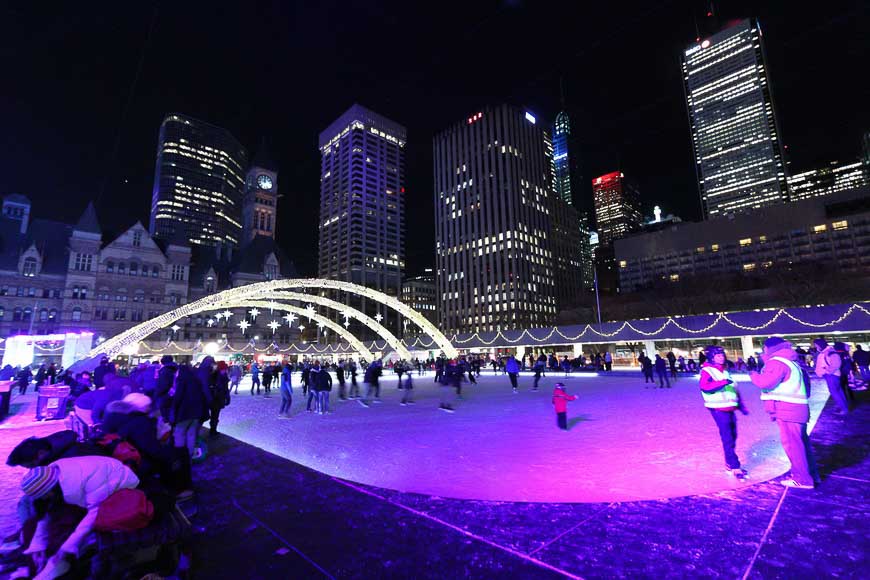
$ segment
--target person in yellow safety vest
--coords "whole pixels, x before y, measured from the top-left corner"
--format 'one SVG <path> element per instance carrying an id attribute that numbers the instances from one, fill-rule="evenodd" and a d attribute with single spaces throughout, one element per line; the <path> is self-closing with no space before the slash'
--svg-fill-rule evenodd
<path id="1" fill-rule="evenodd" d="M 735 411 L 739 410 L 746 415 L 746 411 L 741 403 L 740 396 L 726 367 L 726 356 L 723 347 L 711 345 L 705 348 L 706 360 L 701 368 L 699 384 L 705 405 L 708 409 L 718 428 L 720 437 L 722 443 L 727 471 L 740 481 L 746 480 L 748 476 L 747 470 L 743 469 L 735 450 L 737 434 L 737 422 Z"/>
<path id="2" fill-rule="evenodd" d="M 813 489 L 820 479 L 807 432 L 809 413 L 810 382 L 807 373 L 797 364 L 798 356 L 789 342 L 780 337 L 770 337 L 764 343 L 762 358 L 765 363 L 761 373 L 750 372 L 751 382 L 762 389 L 761 397 L 765 409 L 779 428 L 782 446 L 791 464 L 791 476 L 780 481 L 783 486 L 804 489 Z"/>

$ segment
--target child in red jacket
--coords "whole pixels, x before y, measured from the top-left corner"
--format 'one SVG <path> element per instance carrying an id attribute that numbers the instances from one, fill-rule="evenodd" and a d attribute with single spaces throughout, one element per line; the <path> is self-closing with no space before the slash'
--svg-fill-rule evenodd
<path id="1" fill-rule="evenodd" d="M 557 424 L 560 429 L 567 431 L 567 402 L 575 400 L 579 397 L 573 395 L 567 394 L 563 383 L 556 383 L 554 389 L 552 400 L 557 416 Z"/>

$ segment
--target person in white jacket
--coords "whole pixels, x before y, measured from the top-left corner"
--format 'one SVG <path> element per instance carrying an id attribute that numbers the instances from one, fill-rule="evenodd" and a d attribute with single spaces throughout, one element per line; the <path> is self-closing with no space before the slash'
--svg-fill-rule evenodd
<path id="1" fill-rule="evenodd" d="M 55 578 L 64 574 L 70 567 L 69 559 L 78 556 L 80 546 L 93 527 L 101 503 L 118 490 L 136 488 L 139 484 L 139 479 L 129 468 L 114 458 L 99 456 L 84 456 L 57 460 L 47 466 L 31 469 L 22 480 L 22 491 L 41 504 L 43 508 L 40 513 L 46 514 L 54 504 L 65 503 L 81 507 L 87 510 L 86 514 L 56 552 L 46 562 L 49 533 L 47 518 L 42 517 L 38 523 L 34 536 L 24 553 L 31 554 L 40 571 L 36 578 L 43 579 Z"/>

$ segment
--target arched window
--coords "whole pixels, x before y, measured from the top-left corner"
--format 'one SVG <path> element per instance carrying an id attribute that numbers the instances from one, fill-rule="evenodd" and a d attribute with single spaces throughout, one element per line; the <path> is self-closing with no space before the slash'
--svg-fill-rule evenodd
<path id="1" fill-rule="evenodd" d="M 209 275 L 206 279 L 205 284 L 205 291 L 209 293 L 213 293 L 215 290 L 215 281 L 214 277 L 210 276 Z"/>
<path id="2" fill-rule="evenodd" d="M 26 307 L 23 312 L 23 316 L 22 320 L 25 321 L 30 321 L 32 317 L 32 310 L 30 307 Z"/>
<path id="3" fill-rule="evenodd" d="M 16 321 L 20 321 L 22 318 L 22 312 L 21 308 L 15 308 L 13 312 L 13 320 Z"/>
<path id="4" fill-rule="evenodd" d="M 31 257 L 28 257 L 24 259 L 22 272 L 24 276 L 29 277 L 34 277 L 37 272 L 37 262 L 35 258 Z"/>
<path id="5" fill-rule="evenodd" d="M 83 299 L 87 299 L 87 294 L 88 290 L 87 287 L 81 287 L 80 290 L 80 298 Z"/>
<path id="6" fill-rule="evenodd" d="M 74 286 L 72 292 L 72 298 L 77 300 L 80 296 L 80 287 L 76 286 Z"/>
<path id="7" fill-rule="evenodd" d="M 39 315 L 39 321 L 42 322 L 47 322 L 48 320 L 48 310 L 44 308 L 40 310 Z"/>
<path id="8" fill-rule="evenodd" d="M 0 320 L 2 320 L 4 318 L 5 314 L 5 308 L 2 306 L 0 306 Z"/>
<path id="9" fill-rule="evenodd" d="M 157 266 L 153 266 L 152 271 L 152 277 L 156 278 L 159 277 L 159 267 Z"/>
<path id="10" fill-rule="evenodd" d="M 138 264 L 134 263 L 130 263 L 129 275 L 133 276 L 137 276 L 138 274 Z"/>
<path id="11" fill-rule="evenodd" d="M 110 273 L 114 272 L 114 261 L 110 260 L 106 262 L 106 273 Z"/>
<path id="12" fill-rule="evenodd" d="M 52 308 L 49 312 L 49 320 L 53 322 L 57 321 L 57 310 Z"/>
<path id="13" fill-rule="evenodd" d="M 123 275 L 126 271 L 126 264 L 123 262 L 119 262 L 118 267 L 118 273 Z"/>
<path id="14" fill-rule="evenodd" d="M 81 321 L 81 316 L 82 312 L 81 308 L 77 307 L 75 307 L 72 311 L 72 321 L 76 322 Z"/>
<path id="15" fill-rule="evenodd" d="M 147 265 L 143 265 L 141 269 L 141 276 L 144 277 L 148 277 L 149 275 L 149 269 Z"/>

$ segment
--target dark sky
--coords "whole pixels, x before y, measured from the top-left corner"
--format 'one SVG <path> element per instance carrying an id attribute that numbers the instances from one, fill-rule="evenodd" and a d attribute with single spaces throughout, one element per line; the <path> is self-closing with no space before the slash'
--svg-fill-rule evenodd
<path id="1" fill-rule="evenodd" d="M 162 2 L 0 2 L 0 46 L 4 73 L 0 94 L 0 193 L 28 194 L 39 217 L 74 221 L 92 198 L 103 221 L 114 231 L 140 220 L 147 224 L 159 124 L 167 112 L 181 112 L 227 128 L 253 152 L 266 137 L 280 168 L 279 241 L 305 274 L 315 273 L 319 161 L 317 134 L 355 101 L 407 126 L 407 271 L 412 274 L 433 263 L 432 135 L 485 105 L 509 102 L 525 106 L 549 123 L 559 107 L 559 77 L 564 76 L 583 180 L 576 203 L 590 207 L 589 178 L 620 168 L 639 182 L 644 203 L 692 220 L 700 214 L 679 67 L 679 52 L 696 37 L 696 18 L 703 31 L 708 2 L 692 0 L 609 2 L 506 0 L 450 2 L 320 0 L 316 1 Z M 755 15 L 762 21 L 779 116 L 793 171 L 858 155 L 861 134 L 870 128 L 868 71 L 870 3 L 861 0 L 802 3 L 786 1 L 716 2 L 718 22 Z"/>

